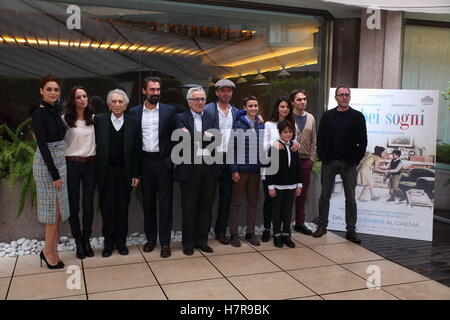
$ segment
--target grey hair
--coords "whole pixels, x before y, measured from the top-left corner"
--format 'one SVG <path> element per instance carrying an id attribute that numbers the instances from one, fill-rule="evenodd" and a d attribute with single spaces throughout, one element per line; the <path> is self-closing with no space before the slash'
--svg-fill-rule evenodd
<path id="1" fill-rule="evenodd" d="M 129 101 L 129 99 L 127 95 L 123 90 L 119 89 L 115 89 L 111 91 L 110 91 L 107 96 L 107 103 L 109 106 L 110 102 L 111 104 L 112 94 L 121 94 L 123 97 L 126 105 L 128 105 Z"/>
<path id="2" fill-rule="evenodd" d="M 189 89 L 187 93 L 186 98 L 188 100 L 192 99 L 193 92 L 198 91 L 202 92 L 206 99 L 206 94 L 203 88 L 199 86 L 197 87 L 193 87 Z"/>

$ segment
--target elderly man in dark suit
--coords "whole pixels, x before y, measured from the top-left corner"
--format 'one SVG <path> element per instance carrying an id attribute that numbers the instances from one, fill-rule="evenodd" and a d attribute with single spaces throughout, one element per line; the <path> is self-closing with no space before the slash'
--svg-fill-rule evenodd
<path id="1" fill-rule="evenodd" d="M 184 144 L 191 150 L 182 150 L 191 155 L 186 160 L 176 166 L 175 171 L 175 179 L 180 182 L 182 209 L 182 242 L 184 255 L 192 255 L 194 247 L 206 252 L 214 252 L 207 244 L 209 228 L 211 223 L 212 209 L 215 190 L 218 175 L 217 164 L 208 164 L 204 161 L 211 156 L 210 151 L 205 148 L 211 143 L 204 138 L 211 135 L 210 129 L 216 129 L 216 134 L 218 131 L 217 125 L 215 125 L 214 118 L 204 111 L 206 95 L 202 87 L 196 87 L 189 89 L 187 94 L 187 98 L 190 110 L 176 115 L 176 127 L 186 132 L 188 143 Z"/>
<path id="2" fill-rule="evenodd" d="M 105 246 L 101 256 L 109 257 L 116 246 L 120 255 L 127 255 L 126 239 L 128 231 L 128 207 L 132 188 L 138 186 L 138 131 L 139 127 L 136 119 L 123 113 L 127 107 L 129 100 L 125 92 L 119 89 L 115 89 L 108 93 L 107 102 L 111 112 L 97 115 L 95 117 L 96 155 L 96 161 L 97 183 L 99 191 L 99 198 L 103 223 L 102 233 L 105 239 Z"/>
<path id="3" fill-rule="evenodd" d="M 137 118 L 140 125 L 140 168 L 142 197 L 144 216 L 144 230 L 148 241 L 143 248 L 144 252 L 150 252 L 154 249 L 159 231 L 159 240 L 161 247 L 161 257 L 166 258 L 171 255 L 170 245 L 172 225 L 173 173 L 173 164 L 171 160 L 171 153 L 173 145 L 171 135 L 175 127 L 175 120 L 176 108 L 167 104 L 160 103 L 161 80 L 157 77 L 146 77 L 143 82 L 142 92 L 146 98 L 144 103 L 130 109 L 129 114 Z M 159 217 L 157 225 L 156 210 L 156 200 L 157 194 L 159 203 Z"/>

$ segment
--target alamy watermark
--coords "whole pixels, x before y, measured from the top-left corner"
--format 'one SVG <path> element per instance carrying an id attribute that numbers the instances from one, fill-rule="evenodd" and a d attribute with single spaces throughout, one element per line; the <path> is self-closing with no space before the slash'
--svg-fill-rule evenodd
<path id="1" fill-rule="evenodd" d="M 367 11 L 368 16 L 366 21 L 366 25 L 369 30 L 372 30 L 377 29 L 377 30 L 381 29 L 381 12 L 380 8 L 376 7 L 368 7 L 366 13 Z"/>
<path id="2" fill-rule="evenodd" d="M 377 265 L 369 265 L 366 270 L 366 273 L 370 274 L 366 281 L 366 285 L 368 289 L 380 289 L 381 287 L 381 268 Z"/>
<path id="3" fill-rule="evenodd" d="M 66 25 L 69 30 L 73 30 L 75 29 L 80 30 L 81 28 L 81 10 L 79 6 L 75 5 L 71 5 L 67 7 L 66 13 L 69 15 L 66 20 Z"/>
<path id="4" fill-rule="evenodd" d="M 185 129 L 176 129 L 172 134 L 171 141 L 179 141 L 173 148 L 171 155 L 172 162 L 176 165 L 185 164 L 227 164 L 231 165 L 256 164 L 266 167 L 266 175 L 272 175 L 277 173 L 279 168 L 279 154 L 277 148 L 271 148 L 271 152 L 266 152 L 264 145 L 264 129 L 254 130 L 248 130 L 238 129 L 231 132 L 226 148 L 225 156 L 216 150 L 222 145 L 222 133 L 217 129 L 208 129 L 203 134 L 199 131 L 194 131 L 193 140 L 189 131 Z"/>

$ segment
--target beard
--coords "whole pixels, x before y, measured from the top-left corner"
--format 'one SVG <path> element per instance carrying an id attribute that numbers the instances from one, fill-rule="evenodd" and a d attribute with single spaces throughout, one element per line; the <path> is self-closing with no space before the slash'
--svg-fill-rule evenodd
<path id="1" fill-rule="evenodd" d="M 146 95 L 146 99 L 150 104 L 155 105 L 160 101 L 160 95 Z"/>

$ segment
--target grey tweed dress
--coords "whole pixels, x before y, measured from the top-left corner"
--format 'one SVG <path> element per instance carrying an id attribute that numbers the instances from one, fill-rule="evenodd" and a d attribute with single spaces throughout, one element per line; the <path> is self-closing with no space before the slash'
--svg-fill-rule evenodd
<path id="1" fill-rule="evenodd" d="M 62 188 L 58 193 L 54 186 L 54 182 L 47 166 L 44 161 L 38 146 L 33 161 L 33 176 L 36 183 L 37 197 L 37 202 L 38 222 L 45 224 L 56 224 L 56 199 L 59 198 L 59 204 L 61 219 L 62 222 L 66 221 L 70 216 L 67 184 L 67 172 L 65 154 L 65 143 L 63 139 L 62 141 L 51 142 L 47 143 L 50 152 L 56 167 L 60 175 L 62 182 Z"/>

